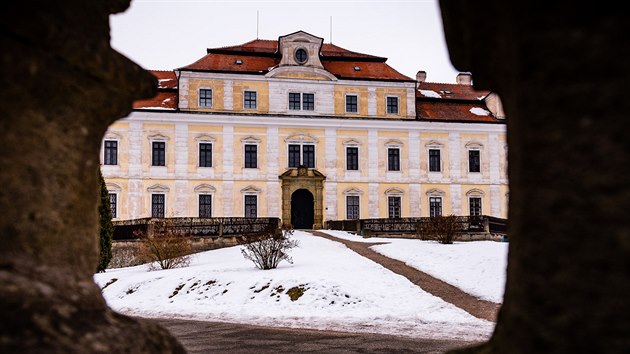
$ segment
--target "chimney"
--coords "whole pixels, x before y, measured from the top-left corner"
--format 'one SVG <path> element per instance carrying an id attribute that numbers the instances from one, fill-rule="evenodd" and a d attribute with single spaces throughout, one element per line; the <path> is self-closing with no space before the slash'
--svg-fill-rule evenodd
<path id="1" fill-rule="evenodd" d="M 423 82 L 425 82 L 427 74 L 426 75 L 426 71 L 422 71 L 422 70 L 417 72 L 416 77 L 417 84 L 419 84 Z"/>
<path id="2" fill-rule="evenodd" d="M 457 75 L 456 80 L 457 84 L 464 85 L 472 85 L 472 74 L 469 72 L 461 72 Z"/>

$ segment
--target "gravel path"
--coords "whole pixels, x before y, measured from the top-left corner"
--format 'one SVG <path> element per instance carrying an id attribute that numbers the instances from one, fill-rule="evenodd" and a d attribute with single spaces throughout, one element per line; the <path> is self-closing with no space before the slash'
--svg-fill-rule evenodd
<path id="1" fill-rule="evenodd" d="M 342 239 L 317 231 L 308 231 L 314 235 L 344 244 L 350 249 L 357 253 L 410 280 L 410 281 L 424 290 L 464 310 L 474 316 L 478 318 L 495 322 L 500 305 L 489 301 L 483 300 L 464 292 L 458 288 L 407 265 L 403 262 L 385 256 L 371 249 L 370 247 L 381 243 L 366 243 L 350 241 Z"/>
<path id="2" fill-rule="evenodd" d="M 228 353 L 232 354 L 245 353 L 296 353 L 300 352 L 323 353 L 443 353 L 447 351 L 474 345 L 479 343 L 450 340 L 438 340 L 411 338 L 377 334 L 353 333 L 283 328 L 274 328 L 241 324 L 170 319 L 149 319 L 168 329 L 184 346 L 189 353 Z"/>

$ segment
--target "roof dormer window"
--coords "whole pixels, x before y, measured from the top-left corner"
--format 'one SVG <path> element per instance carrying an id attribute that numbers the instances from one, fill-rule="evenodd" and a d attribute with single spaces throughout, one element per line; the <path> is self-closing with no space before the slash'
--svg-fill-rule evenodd
<path id="1" fill-rule="evenodd" d="M 358 66 L 355 66 L 354 69 L 355 71 L 359 71 L 362 69 Z"/>
<path id="2" fill-rule="evenodd" d="M 236 59 L 235 62 L 235 64 L 240 65 L 244 64 L 242 63 L 244 62 L 240 59 Z"/>
<path id="3" fill-rule="evenodd" d="M 308 55 L 307 51 L 303 48 L 298 48 L 295 52 L 295 58 L 298 63 L 301 64 L 301 65 L 306 63 L 308 59 Z"/>

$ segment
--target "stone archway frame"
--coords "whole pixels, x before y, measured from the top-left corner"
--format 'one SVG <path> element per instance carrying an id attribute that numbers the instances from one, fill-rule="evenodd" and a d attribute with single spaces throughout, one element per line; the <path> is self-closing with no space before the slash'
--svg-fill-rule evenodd
<path id="1" fill-rule="evenodd" d="M 299 189 L 306 189 L 313 195 L 314 201 L 314 212 L 313 229 L 319 229 L 323 228 L 323 192 L 325 176 L 320 172 L 315 169 L 310 169 L 303 166 L 299 166 L 301 167 L 289 169 L 279 176 L 281 181 L 282 193 L 282 223 L 283 227 L 291 227 L 291 197 L 294 192 Z"/>

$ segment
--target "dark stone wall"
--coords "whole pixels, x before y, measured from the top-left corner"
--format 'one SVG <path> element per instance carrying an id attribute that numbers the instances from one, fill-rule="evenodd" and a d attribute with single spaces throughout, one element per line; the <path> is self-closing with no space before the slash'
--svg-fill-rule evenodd
<path id="1" fill-rule="evenodd" d="M 109 14 L 125 10 L 129 1 L 69 1 L 12 2 L 4 5 L 0 15 L 0 242 L 0 353 L 56 352 L 61 353 L 106 352 L 183 352 L 183 348 L 164 329 L 113 313 L 107 307 L 92 277 L 97 261 L 97 214 L 99 150 L 101 139 L 108 125 L 130 113 L 132 100 L 153 96 L 156 83 L 152 76 L 110 48 L 109 39 Z"/>
<path id="2" fill-rule="evenodd" d="M 581 4 L 570 2 L 491 1 L 480 3 L 458 0 L 440 1 L 446 36 L 453 64 L 460 70 L 471 71 L 477 88 L 494 90 L 500 94 L 506 111 L 509 151 L 510 209 L 510 241 L 507 286 L 495 333 L 489 343 L 469 352 L 488 353 L 613 353 L 630 352 L 630 300 L 630 229 L 629 225 L 630 193 L 628 178 L 630 174 L 630 100 L 626 97 L 630 68 L 628 64 L 630 21 L 625 11 L 609 4 Z"/>

